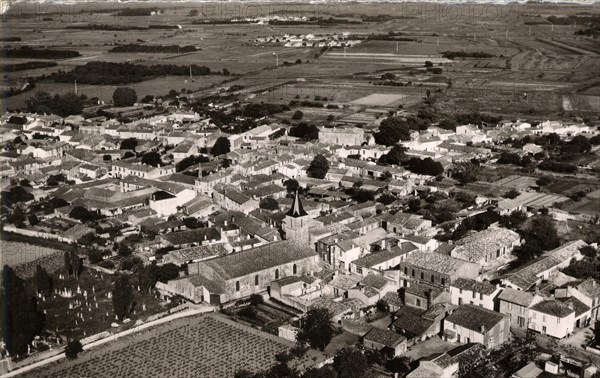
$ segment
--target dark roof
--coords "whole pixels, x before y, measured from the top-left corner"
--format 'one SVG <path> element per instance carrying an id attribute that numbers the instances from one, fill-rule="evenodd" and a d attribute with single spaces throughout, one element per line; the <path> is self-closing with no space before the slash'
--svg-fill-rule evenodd
<path id="1" fill-rule="evenodd" d="M 568 298 L 564 298 L 558 299 L 569 306 L 573 306 L 574 309 L 577 317 L 586 312 L 590 310 L 590 307 L 585 304 L 576 298 L 574 297 L 570 297 Z"/>
<path id="2" fill-rule="evenodd" d="M 436 286 L 423 283 L 414 282 L 408 287 L 404 288 L 405 292 L 425 298 L 427 298 L 427 293 L 431 290 L 433 299 L 437 298 L 440 294 L 444 293 L 442 288 Z"/>
<path id="3" fill-rule="evenodd" d="M 152 198 L 154 201 L 158 201 L 168 199 L 175 198 L 175 196 L 165 191 L 160 190 L 162 191 L 153 192 Z"/>
<path id="4" fill-rule="evenodd" d="M 306 216 L 307 214 L 303 207 L 297 191 L 294 198 L 294 201 L 290 209 L 286 214 L 288 216 L 293 217 L 297 217 Z"/>
<path id="5" fill-rule="evenodd" d="M 494 293 L 497 289 L 497 287 L 487 282 L 481 282 L 470 279 L 462 278 L 458 278 L 450 285 L 464 290 L 473 291 L 477 293 L 481 293 L 485 295 L 490 295 Z"/>
<path id="6" fill-rule="evenodd" d="M 394 348 L 398 345 L 406 341 L 405 337 L 393 331 L 381 329 L 374 327 L 364 336 L 364 340 L 367 340 L 378 343 L 391 348 Z"/>
<path id="7" fill-rule="evenodd" d="M 185 244 L 198 243 L 209 240 L 219 240 L 221 236 L 220 232 L 215 228 L 202 228 L 194 230 L 172 233 L 161 235 L 161 238 L 174 245 L 181 245 Z"/>
<path id="8" fill-rule="evenodd" d="M 301 246 L 291 241 L 282 241 L 268 244 L 244 251 L 237 252 L 224 256 L 204 261 L 200 263 L 211 267 L 222 279 L 227 280 L 245 276 L 257 272 L 311 257 L 316 256 L 316 252 L 307 247 Z"/>
<path id="9" fill-rule="evenodd" d="M 421 314 L 425 312 L 423 309 L 406 305 L 396 312 L 397 319 L 392 323 L 393 327 L 413 335 L 418 336 L 428 330 L 434 323 L 433 321 L 421 318 Z"/>
<path id="10" fill-rule="evenodd" d="M 487 331 L 503 320 L 506 316 L 494 311 L 474 305 L 467 304 L 461 306 L 449 316 L 445 319 L 447 321 L 463 327 L 480 333 L 482 325 Z"/>

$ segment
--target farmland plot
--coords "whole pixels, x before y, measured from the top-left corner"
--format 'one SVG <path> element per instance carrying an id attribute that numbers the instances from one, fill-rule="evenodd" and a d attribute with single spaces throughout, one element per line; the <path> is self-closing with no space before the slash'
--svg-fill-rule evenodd
<path id="1" fill-rule="evenodd" d="M 179 319 L 152 329 L 126 337 L 118 343 L 110 343 L 93 350 L 81 354 L 76 360 L 68 361 L 64 360 L 43 370 L 36 370 L 24 375 L 24 377 L 96 377 L 100 378 L 129 377 L 232 377 L 236 371 L 243 369 L 254 371 L 265 370 L 275 363 L 275 355 L 292 347 L 293 343 L 236 323 L 218 314 Z M 306 356 L 300 364 L 309 364 Z"/>

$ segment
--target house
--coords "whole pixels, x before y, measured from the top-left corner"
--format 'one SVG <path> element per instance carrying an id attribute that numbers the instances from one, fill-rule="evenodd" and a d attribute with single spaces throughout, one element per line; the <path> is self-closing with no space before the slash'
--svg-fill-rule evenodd
<path id="1" fill-rule="evenodd" d="M 442 354 L 436 353 L 431 358 L 420 359 L 418 368 L 406 375 L 406 378 L 444 378 L 457 376 L 459 372 L 459 368 L 467 368 L 478 361 L 485 356 L 485 347 L 478 343 L 469 343 L 459 346 Z"/>
<path id="2" fill-rule="evenodd" d="M 392 315 L 392 321 L 391 328 L 404 336 L 408 339 L 408 345 L 413 345 L 428 338 L 433 337 L 441 333 L 444 319 L 457 307 L 446 303 L 438 303 L 426 310 L 408 305 L 402 307 Z"/>
<path id="3" fill-rule="evenodd" d="M 253 210 L 259 207 L 259 201 L 248 196 L 233 186 L 229 185 L 219 185 L 215 185 L 212 195 L 214 202 L 226 210 L 230 210 L 239 211 L 245 214 L 249 214 Z"/>
<path id="4" fill-rule="evenodd" d="M 391 357 L 396 357 L 406 352 L 407 348 L 407 338 L 393 331 L 381 329 L 374 327 L 362 338 L 363 344 L 366 348 L 385 352 Z"/>
<path id="5" fill-rule="evenodd" d="M 364 134 L 364 130 L 361 128 L 352 127 L 346 128 L 337 128 L 339 127 L 329 128 L 321 127 L 319 130 L 319 134 L 318 138 L 320 143 L 331 145 L 356 146 L 360 146 L 365 140 Z"/>
<path id="6" fill-rule="evenodd" d="M 459 278 L 450 285 L 450 291 L 453 305 L 460 305 L 468 303 L 486 308 L 490 310 L 495 310 L 495 300 L 501 291 L 502 289 L 497 285 L 493 285 L 487 282 L 481 282 L 471 279 Z"/>
<path id="7" fill-rule="evenodd" d="M 467 304 L 458 307 L 453 313 L 444 320 L 444 333 L 446 341 L 454 341 L 466 343 L 475 342 L 480 343 L 488 349 L 495 348 L 508 341 L 510 336 L 510 321 L 508 316 L 499 313 L 482 307 Z"/>
<path id="8" fill-rule="evenodd" d="M 348 290 L 348 297 L 358 299 L 366 306 L 373 306 L 389 292 L 393 292 L 397 290 L 397 284 L 390 280 L 381 276 L 372 275 L 368 275 L 358 282 L 356 286 Z"/>
<path id="9" fill-rule="evenodd" d="M 155 211 L 159 217 L 167 217 L 178 212 L 181 206 L 195 198 L 196 194 L 195 190 L 185 189 L 176 193 L 171 193 L 163 190 L 155 191 L 149 201 L 149 207 Z"/>
<path id="10" fill-rule="evenodd" d="M 446 303 L 450 302 L 450 294 L 438 286 L 414 282 L 407 287 L 403 287 L 399 289 L 401 301 L 407 305 L 426 310 L 430 308 L 435 304 L 442 303 Z"/>
<path id="11" fill-rule="evenodd" d="M 483 265 L 485 263 L 493 261 L 502 256 L 509 254 L 515 246 L 520 245 L 521 241 L 520 235 L 511 230 L 500 228 L 490 228 L 475 233 L 462 239 L 457 242 L 458 246 L 450 252 L 453 257 Z"/>
<path id="12" fill-rule="evenodd" d="M 402 286 L 407 286 L 410 281 L 429 283 L 447 287 L 455 280 L 460 277 L 465 278 L 477 279 L 479 269 L 479 265 L 466 261 L 457 259 L 449 256 L 434 252 L 419 252 L 408 255 L 405 260 L 400 262 L 400 270 L 403 275 L 399 278 L 404 282 Z"/>
<path id="13" fill-rule="evenodd" d="M 312 276 L 304 275 L 302 276 L 288 276 L 271 282 L 270 296 L 275 299 L 287 305 L 304 312 L 308 311 L 308 309 L 313 300 L 319 298 L 322 294 L 322 282 L 319 278 Z"/>
<path id="14" fill-rule="evenodd" d="M 579 250 L 588 244 L 580 240 L 576 240 L 567 243 L 553 250 L 546 253 L 532 263 L 520 268 L 513 272 L 501 278 L 502 283 L 506 286 L 521 290 L 528 290 L 532 287 L 542 282 L 542 280 L 548 280 L 550 275 L 569 265 L 572 259 L 581 260 L 582 256 Z"/>
<path id="15" fill-rule="evenodd" d="M 368 254 L 351 262 L 350 265 L 350 271 L 357 274 L 365 276 L 369 274 L 382 274 L 384 271 L 395 267 L 409 255 L 418 250 L 414 244 L 406 242 L 397 246 L 381 251 Z"/>
<path id="16" fill-rule="evenodd" d="M 172 263 L 178 266 L 182 266 L 186 264 L 197 262 L 224 255 L 227 253 L 222 244 L 217 244 L 213 245 L 206 245 L 170 251 L 170 252 L 163 256 L 162 263 Z"/>
<path id="17" fill-rule="evenodd" d="M 177 232 L 161 235 L 159 236 L 162 246 L 170 246 L 183 248 L 193 246 L 211 244 L 221 241 L 221 234 L 218 229 L 214 227 L 204 228 L 187 231 Z"/>
<path id="18" fill-rule="evenodd" d="M 209 298 L 209 303 L 214 304 L 224 303 L 258 293 L 270 290 L 271 282 L 287 276 L 296 275 L 300 276 L 310 274 L 317 268 L 318 260 L 317 254 L 312 250 L 289 241 L 281 241 L 211 259 L 194 263 L 188 265 L 189 276 L 198 275 L 203 277 L 212 284 L 204 286 L 204 298 Z"/>
<path id="19" fill-rule="evenodd" d="M 530 315 L 528 329 L 557 338 L 561 339 L 568 336 L 573 332 L 575 325 L 575 317 L 576 313 L 573 305 L 566 304 L 556 299 L 552 299 L 539 302 L 530 307 L 529 311 Z"/>
<path id="20" fill-rule="evenodd" d="M 144 164 L 135 164 L 123 161 L 117 161 L 112 163 L 111 173 L 112 177 L 121 178 L 131 175 L 143 178 L 152 179 L 175 173 L 175 166 L 169 166 L 155 167 Z"/>
<path id="21" fill-rule="evenodd" d="M 498 296 L 498 311 L 502 314 L 508 315 L 511 322 L 511 327 L 526 329 L 528 328 L 530 316 L 529 307 L 544 300 L 543 297 L 535 293 L 527 292 L 510 288 L 504 288 Z"/>

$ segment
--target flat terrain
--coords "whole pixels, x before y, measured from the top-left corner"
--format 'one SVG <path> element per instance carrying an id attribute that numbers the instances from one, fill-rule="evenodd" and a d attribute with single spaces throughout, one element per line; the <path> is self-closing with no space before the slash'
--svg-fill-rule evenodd
<path id="1" fill-rule="evenodd" d="M 92 350 L 83 352 L 76 360 L 60 362 L 45 368 L 27 373 L 22 377 L 96 377 L 100 378 L 129 377 L 232 377 L 235 372 L 241 369 L 256 371 L 267 369 L 275 363 L 275 355 L 292 347 L 293 343 L 236 323 L 218 314 L 177 319 L 165 325 L 135 334 L 113 343 L 109 343 Z M 308 357 L 305 357 L 304 363 L 308 363 Z"/>
<path id="2" fill-rule="evenodd" d="M 121 3 L 93 3 L 65 5 L 14 6 L 3 25 L 6 35 L 22 40 L 2 43 L 12 47 L 27 46 L 74 50 L 80 53 L 80 57 L 58 60 L 56 67 L 6 73 L 2 87 L 21 87 L 29 76 L 38 77 L 93 61 L 128 62 L 147 65 L 159 64 L 206 65 L 214 71 L 229 70 L 234 76 L 206 76 L 185 84 L 186 77 L 166 77 L 128 85 L 136 90 L 139 98 L 148 95 L 165 95 L 170 89 L 192 91 L 197 98 L 211 93 L 222 86 L 242 85 L 241 94 L 257 94 L 256 101 L 289 102 L 295 98 L 318 95 L 339 103 L 349 103 L 374 93 L 402 95 L 401 99 L 388 104 L 378 103 L 373 105 L 409 108 L 420 103 L 427 89 L 436 90 L 437 103 L 442 111 L 484 111 L 511 117 L 540 117 L 557 120 L 567 113 L 595 116 L 600 108 L 600 49 L 596 40 L 574 34 L 582 25 L 550 25 L 545 18 L 593 13 L 588 5 L 514 4 L 503 6 L 468 4 L 451 5 L 408 3 L 381 3 L 377 7 L 357 3 L 296 4 L 288 3 Z M 312 34 L 329 38 L 344 33 L 362 42 L 344 49 L 339 47 L 326 49 L 310 45 L 293 47 L 274 40 L 287 36 Z M 274 15 L 334 18 L 349 21 L 340 23 L 298 25 L 231 23 L 221 22 L 237 18 Z M 113 53 L 108 51 L 115 45 L 131 44 L 195 46 L 199 51 L 188 53 Z M 79 92 L 109 103 L 115 86 L 102 85 L 96 86 L 79 85 Z M 60 93 L 72 90 L 73 85 L 40 79 L 36 89 Z M 118 14 L 124 8 L 154 7 L 163 11 L 158 15 L 131 17 Z M 171 29 L 119 30 L 97 30 L 75 29 L 87 25 L 108 25 L 119 28 L 128 27 L 171 26 Z M 33 90 L 4 101 L 8 109 L 21 109 Z M 376 86 L 384 72 L 395 73 L 396 80 L 411 86 Z M 446 52 L 487 53 L 489 57 L 447 59 L 442 55 Z M 440 75 L 426 72 L 422 66 L 427 59 L 444 70 Z M 8 58 L 10 63 L 21 63 L 32 60 Z M 390 32 L 396 33 L 397 40 L 384 40 Z M 272 37 L 274 42 L 265 42 L 261 37 Z"/>

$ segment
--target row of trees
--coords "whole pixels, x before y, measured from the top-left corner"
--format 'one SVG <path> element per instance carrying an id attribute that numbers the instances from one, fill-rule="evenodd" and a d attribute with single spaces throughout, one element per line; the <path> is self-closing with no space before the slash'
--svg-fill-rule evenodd
<path id="1" fill-rule="evenodd" d="M 124 45 L 120 45 L 108 50 L 109 52 L 120 53 L 186 53 L 198 51 L 196 47 L 191 45 L 184 46 L 174 45 L 151 45 L 129 44 Z"/>
<path id="2" fill-rule="evenodd" d="M 69 92 L 62 95 L 56 94 L 52 97 L 48 92 L 40 91 L 33 96 L 27 99 L 26 102 L 27 107 L 30 112 L 40 114 L 55 114 L 64 117 L 81 114 L 84 106 L 84 102 L 86 99 L 85 95 L 79 96 L 72 92 Z"/>
<path id="3" fill-rule="evenodd" d="M 157 77 L 172 76 L 188 76 L 190 71 L 190 66 L 168 65 L 144 65 L 129 63 L 99 62 L 89 62 L 84 65 L 76 67 L 70 71 L 66 72 L 61 70 L 50 75 L 50 78 L 57 82 L 70 83 L 76 81 L 83 84 L 101 85 L 99 84 L 110 85 L 132 83 L 139 82 Z M 209 75 L 213 72 L 208 67 L 204 66 L 192 65 L 191 70 L 195 76 Z"/>

